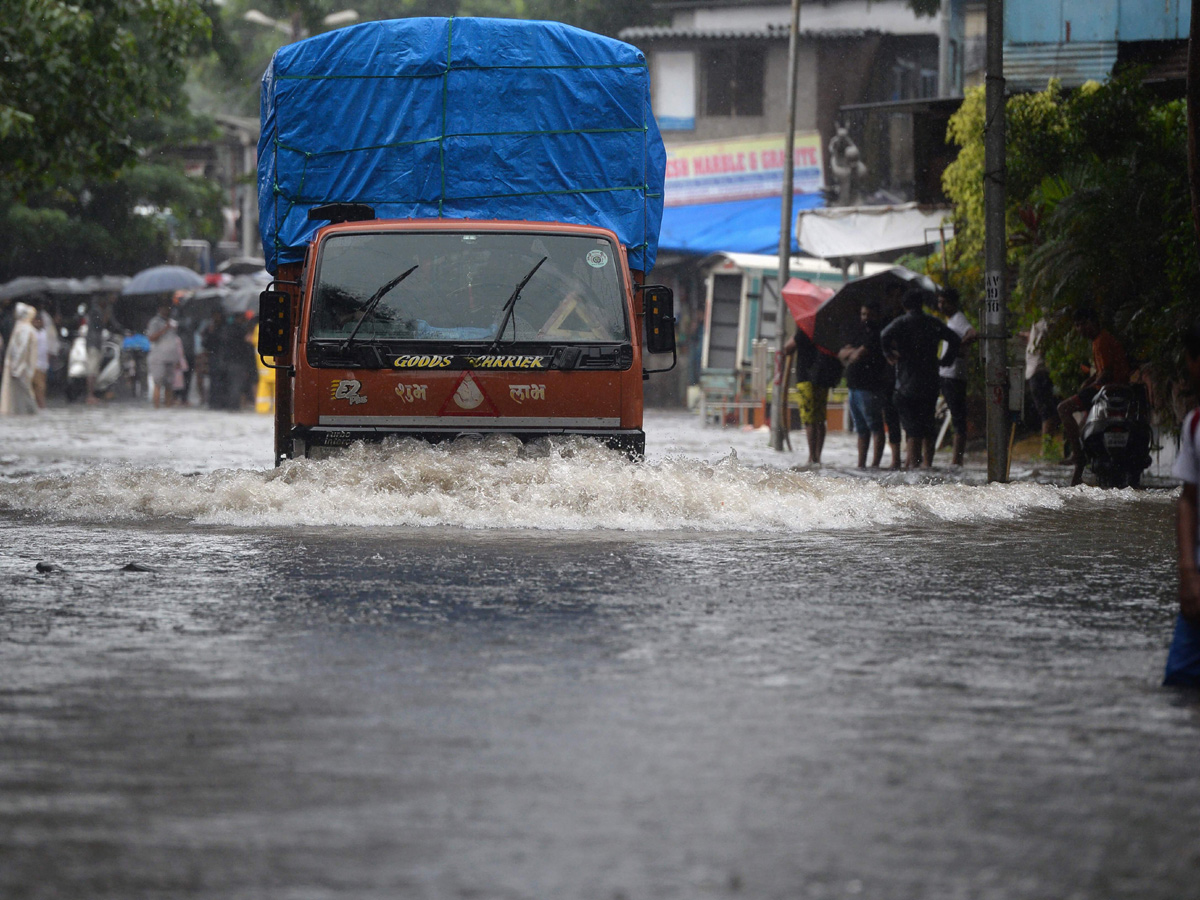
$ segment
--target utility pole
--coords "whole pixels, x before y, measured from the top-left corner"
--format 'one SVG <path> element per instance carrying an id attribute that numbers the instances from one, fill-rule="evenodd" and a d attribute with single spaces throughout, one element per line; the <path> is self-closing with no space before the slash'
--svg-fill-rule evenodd
<path id="1" fill-rule="evenodd" d="M 985 215 L 985 272 L 984 339 L 987 426 L 988 482 L 1007 482 L 1009 445 L 1008 374 L 1008 347 L 1005 208 L 1006 161 L 1005 156 L 1005 83 L 1003 72 L 1004 0 L 987 0 L 984 199 Z"/>
<path id="2" fill-rule="evenodd" d="M 1193 224 L 1197 241 L 1200 241 L 1200 158 L 1200 96 L 1200 0 L 1192 0 L 1188 50 L 1186 92 L 1188 151 L 1188 164 Z"/>
<path id="3" fill-rule="evenodd" d="M 785 338 L 785 305 L 783 299 L 783 290 L 790 277 L 790 249 L 791 245 L 794 172 L 794 145 L 796 110 L 796 92 L 798 76 L 798 40 L 800 16 L 800 0 L 792 0 L 792 16 L 789 34 L 787 91 L 788 95 L 788 113 L 786 126 L 778 274 L 778 298 L 776 314 L 776 382 L 773 386 L 771 416 L 771 448 L 782 453 L 785 443 L 785 426 L 787 395 L 787 375 L 783 365 Z"/>

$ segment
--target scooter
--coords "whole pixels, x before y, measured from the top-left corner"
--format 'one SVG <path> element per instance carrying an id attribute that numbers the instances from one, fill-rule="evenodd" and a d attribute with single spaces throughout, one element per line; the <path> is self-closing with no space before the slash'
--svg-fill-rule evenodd
<path id="1" fill-rule="evenodd" d="M 119 337 L 106 330 L 102 334 L 101 361 L 93 386 L 95 395 L 103 395 L 116 386 L 123 374 L 122 351 L 122 341 Z M 75 400 L 85 395 L 87 390 L 86 383 L 88 368 L 87 325 L 82 325 L 76 335 L 68 355 L 68 372 L 67 395 L 69 400 Z"/>
<path id="2" fill-rule="evenodd" d="M 1092 403 L 1081 434 L 1085 457 L 1101 488 L 1139 487 L 1144 470 L 1152 464 L 1150 449 L 1152 438 L 1149 404 L 1144 384 L 1107 385 L 1099 389 Z"/>

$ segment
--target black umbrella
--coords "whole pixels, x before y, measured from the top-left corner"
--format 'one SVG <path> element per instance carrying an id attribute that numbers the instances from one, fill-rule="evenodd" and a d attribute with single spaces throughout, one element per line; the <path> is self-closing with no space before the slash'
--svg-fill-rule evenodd
<path id="1" fill-rule="evenodd" d="M 217 265 L 217 271 L 231 276 L 244 275 L 252 275 L 265 270 L 265 259 L 257 257 L 233 257 Z"/>
<path id="2" fill-rule="evenodd" d="M 898 300 L 908 288 L 917 287 L 936 293 L 936 284 L 927 277 L 903 267 L 897 266 L 880 273 L 848 282 L 831 298 L 830 303 L 857 311 L 865 301 L 874 300 L 879 304 L 884 322 L 902 313 Z"/>
<path id="3" fill-rule="evenodd" d="M 119 292 L 129 280 L 126 276 L 90 276 L 82 279 L 59 277 L 29 276 L 20 276 L 0 286 L 0 300 L 37 295 L 62 296 L 72 296 Z"/>
<path id="4" fill-rule="evenodd" d="M 25 297 L 38 294 L 65 293 L 76 293 L 70 290 L 72 279 L 35 276 L 20 276 L 0 286 L 0 300 Z"/>

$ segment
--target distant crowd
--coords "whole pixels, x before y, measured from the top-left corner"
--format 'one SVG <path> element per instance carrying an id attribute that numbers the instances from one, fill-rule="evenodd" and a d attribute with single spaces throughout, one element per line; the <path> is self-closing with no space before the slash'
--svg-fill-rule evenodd
<path id="1" fill-rule="evenodd" d="M 258 375 L 254 342 L 257 320 L 253 313 L 231 313 L 219 307 L 189 305 L 186 293 L 162 302 L 143 329 L 130 329 L 117 320 L 114 296 L 99 296 L 65 313 L 48 303 L 0 301 L 0 352 L 3 356 L 3 376 L 0 382 L 0 415 L 33 415 L 50 402 L 97 404 L 113 399 L 139 399 L 151 401 L 155 407 L 193 404 L 218 409 L 240 409 L 254 406 Z"/>

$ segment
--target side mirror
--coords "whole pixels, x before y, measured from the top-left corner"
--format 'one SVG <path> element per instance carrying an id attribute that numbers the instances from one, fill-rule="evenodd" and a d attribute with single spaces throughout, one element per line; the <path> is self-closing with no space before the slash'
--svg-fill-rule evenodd
<path id="1" fill-rule="evenodd" d="M 672 291 L 668 287 L 655 285 L 643 288 L 643 307 L 645 311 L 646 341 L 646 349 L 651 353 L 665 353 L 674 352 L 676 347 Z"/>
<path id="2" fill-rule="evenodd" d="M 264 290 L 260 295 L 258 347 L 259 356 L 279 357 L 288 355 L 291 349 L 292 323 L 292 303 L 290 295 L 284 291 Z"/>

